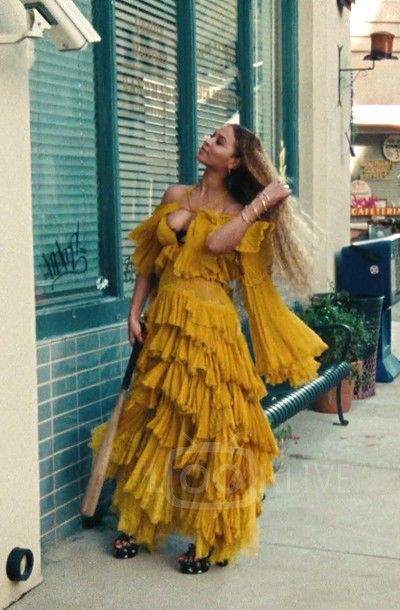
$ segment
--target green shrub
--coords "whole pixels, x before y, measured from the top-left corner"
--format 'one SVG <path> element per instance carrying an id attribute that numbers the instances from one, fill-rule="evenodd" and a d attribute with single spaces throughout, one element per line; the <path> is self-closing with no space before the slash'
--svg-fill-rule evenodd
<path id="1" fill-rule="evenodd" d="M 344 324 L 350 328 L 352 336 L 346 360 L 352 362 L 365 359 L 373 353 L 376 345 L 376 329 L 372 328 L 367 317 L 353 306 L 351 297 L 343 292 L 334 292 L 320 295 L 315 295 L 307 305 L 296 305 L 295 312 L 304 322 L 318 333 L 320 329 L 332 324 Z M 345 338 L 343 333 L 338 333 L 329 341 L 330 347 L 328 358 L 332 360 L 338 360 L 343 350 Z"/>

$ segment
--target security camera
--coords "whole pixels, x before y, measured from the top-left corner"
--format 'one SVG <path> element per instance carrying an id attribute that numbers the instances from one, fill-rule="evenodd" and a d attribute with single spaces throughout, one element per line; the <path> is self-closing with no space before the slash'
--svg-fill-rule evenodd
<path id="1" fill-rule="evenodd" d="M 51 26 L 47 33 L 51 40 L 60 51 L 75 50 L 81 50 L 87 47 L 89 43 L 93 43 L 101 41 L 100 37 L 72 0 L 20 0 L 28 11 L 35 9 L 46 21 Z"/>
<path id="2" fill-rule="evenodd" d="M 91 43 L 99 42 L 101 38 L 72 0 L 19 0 L 27 11 L 30 21 L 30 28 L 26 31 L 19 34 L 0 34 L 0 44 L 12 44 L 28 38 L 41 38 L 45 30 L 48 36 L 59 51 L 79 51 L 84 49 Z"/>

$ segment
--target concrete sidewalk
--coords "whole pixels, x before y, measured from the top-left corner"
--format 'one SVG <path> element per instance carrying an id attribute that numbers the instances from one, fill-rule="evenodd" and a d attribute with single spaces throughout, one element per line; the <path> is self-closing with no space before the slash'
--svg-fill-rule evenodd
<path id="1" fill-rule="evenodd" d="M 43 559 L 44 583 L 11 606 L 17 610 L 98 610 L 102 609 L 141 610 L 190 608 L 194 610 L 206 608 L 227 610 L 247 608 L 265 610 L 397 610 L 400 606 L 400 377 L 394 383 L 378 385 L 375 398 L 353 402 L 347 427 L 334 426 L 335 417 L 307 411 L 299 414 L 290 421 L 294 438 L 288 441 L 277 475 L 277 485 L 267 493 L 261 525 L 259 554 L 257 558 L 241 557 L 236 564 L 225 568 L 212 567 L 207 574 L 195 576 L 182 575 L 176 568 L 176 557 L 186 546 L 186 539 L 171 536 L 164 548 L 152 555 L 144 550 L 134 560 L 117 561 L 109 552 L 115 532 L 110 523 L 101 530 L 87 530 L 47 551 Z M 393 345 L 400 345 L 398 327 Z"/>

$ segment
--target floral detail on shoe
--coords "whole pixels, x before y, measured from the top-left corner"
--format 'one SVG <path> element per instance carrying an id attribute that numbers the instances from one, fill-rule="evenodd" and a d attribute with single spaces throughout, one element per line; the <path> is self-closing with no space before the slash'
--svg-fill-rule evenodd
<path id="1" fill-rule="evenodd" d="M 114 557 L 123 559 L 130 558 L 137 556 L 138 551 L 138 545 L 135 537 L 122 533 L 115 539 L 113 544 L 114 552 Z"/>
<path id="2" fill-rule="evenodd" d="M 195 554 L 195 545 L 190 543 L 186 552 L 179 556 L 178 560 L 180 567 L 181 572 L 187 574 L 199 574 L 207 572 L 210 566 L 209 558 L 210 554 L 206 557 L 196 559 Z"/>

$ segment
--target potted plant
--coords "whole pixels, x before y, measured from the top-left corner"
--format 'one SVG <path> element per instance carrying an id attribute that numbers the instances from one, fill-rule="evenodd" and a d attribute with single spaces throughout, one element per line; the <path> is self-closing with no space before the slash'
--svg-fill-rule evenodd
<path id="1" fill-rule="evenodd" d="M 322 336 L 329 345 L 329 349 L 320 358 L 321 364 L 327 364 L 341 360 L 343 356 L 344 345 L 346 338 L 344 334 L 331 330 L 331 334 L 325 332 L 324 329 L 332 329 L 332 325 L 341 324 L 350 328 L 352 334 L 345 360 L 352 364 L 352 372 L 347 380 L 342 381 L 342 404 L 343 412 L 347 412 L 350 408 L 354 390 L 354 385 L 360 386 L 368 382 L 360 362 L 376 351 L 376 332 L 370 325 L 367 317 L 353 306 L 351 298 L 345 293 L 333 292 L 314 295 L 308 304 L 302 305 L 296 304 L 295 312 L 305 323 Z M 331 413 L 336 412 L 336 388 L 331 390 L 317 402 L 316 409 Z"/>

